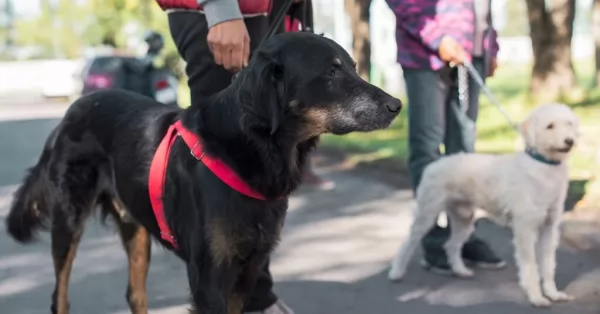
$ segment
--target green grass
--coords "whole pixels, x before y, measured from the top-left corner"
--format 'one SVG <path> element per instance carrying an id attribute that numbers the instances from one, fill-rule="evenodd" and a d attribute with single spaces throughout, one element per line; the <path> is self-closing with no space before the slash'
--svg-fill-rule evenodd
<path id="1" fill-rule="evenodd" d="M 178 93 L 178 103 L 181 108 L 185 108 L 189 107 L 191 103 L 190 96 L 190 92 L 189 88 L 187 84 L 187 78 L 185 77 L 180 80 L 179 84 Z"/>
<path id="2" fill-rule="evenodd" d="M 355 133 L 344 136 L 324 136 L 322 140 L 323 145 L 335 147 L 351 151 L 354 159 L 368 161 L 392 158 L 403 164 L 407 157 L 407 111 L 403 110 L 402 114 L 389 129 L 370 133 Z M 596 126 L 600 120 L 600 90 L 591 90 L 579 101 L 569 103 L 581 119 L 583 139 L 570 161 L 571 173 L 573 178 L 587 178 L 597 167 L 595 160 L 595 149 L 600 142 L 600 125 Z M 488 81 L 489 87 L 513 120 L 518 123 L 534 106 L 526 97 L 530 74 L 530 66 L 507 65 L 499 68 L 494 77 Z M 519 136 L 515 130 L 511 128 L 497 108 L 490 103 L 486 96 L 481 95 L 481 105 L 478 122 L 478 139 L 475 147 L 478 152 L 491 153 L 504 153 L 511 152 L 518 148 L 518 142 Z M 579 80 L 582 87 L 590 86 L 594 69 L 593 62 L 586 60 L 575 64 Z M 406 97 L 400 96 L 402 100 L 406 102 Z"/>

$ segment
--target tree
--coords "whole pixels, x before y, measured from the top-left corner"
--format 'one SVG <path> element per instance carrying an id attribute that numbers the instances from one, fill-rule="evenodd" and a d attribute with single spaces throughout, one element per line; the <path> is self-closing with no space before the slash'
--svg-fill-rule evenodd
<path id="1" fill-rule="evenodd" d="M 352 39 L 353 56 L 357 63 L 357 71 L 360 76 L 367 81 L 370 79 L 371 64 L 370 60 L 371 56 L 370 23 L 370 7 L 372 0 L 345 0 L 345 10 L 350 18 L 353 40 Z"/>
<path id="2" fill-rule="evenodd" d="M 550 1 L 538 0 L 526 0 L 527 6 L 531 40 L 534 59 L 530 90 L 537 99 L 543 101 L 555 100 L 565 95 L 576 85 L 576 79 L 571 57 L 571 44 L 573 32 L 573 26 L 575 15 L 575 0 L 554 0 Z"/>
<path id="3" fill-rule="evenodd" d="M 594 84 L 596 87 L 600 87 L 600 0 L 594 0 L 592 10 L 592 31 L 595 47 L 595 67 Z"/>

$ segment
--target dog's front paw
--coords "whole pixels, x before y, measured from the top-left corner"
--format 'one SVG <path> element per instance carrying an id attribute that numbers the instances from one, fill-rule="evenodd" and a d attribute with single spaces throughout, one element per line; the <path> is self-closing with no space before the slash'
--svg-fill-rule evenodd
<path id="1" fill-rule="evenodd" d="M 559 291 L 555 290 L 557 291 L 550 292 L 546 292 L 545 294 L 547 298 L 555 302 L 568 301 L 570 301 L 574 299 L 573 297 L 565 293 L 566 292 Z"/>
<path id="2" fill-rule="evenodd" d="M 405 272 L 399 269 L 399 267 L 395 267 L 392 265 L 388 273 L 388 278 L 390 281 L 397 282 L 401 281 L 403 279 Z"/>
<path id="3" fill-rule="evenodd" d="M 545 297 L 541 295 L 540 296 L 530 297 L 529 296 L 529 301 L 534 307 L 541 308 L 546 308 L 551 306 L 551 301 Z"/>

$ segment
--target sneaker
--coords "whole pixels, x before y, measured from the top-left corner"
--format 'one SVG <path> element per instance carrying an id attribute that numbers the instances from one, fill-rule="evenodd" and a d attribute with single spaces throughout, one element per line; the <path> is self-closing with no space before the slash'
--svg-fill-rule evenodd
<path id="1" fill-rule="evenodd" d="M 462 256 L 465 262 L 479 268 L 484 269 L 500 269 L 506 267 L 506 262 L 496 255 L 489 246 L 486 242 L 475 236 L 473 236 L 464 244 L 462 251 Z"/>
<path id="2" fill-rule="evenodd" d="M 294 314 L 294 311 L 288 306 L 280 299 L 278 299 L 275 303 L 266 309 L 259 313 L 264 314 Z"/>
<path id="3" fill-rule="evenodd" d="M 446 228 L 442 228 L 437 226 L 422 240 L 422 244 L 424 251 L 424 256 L 420 264 L 427 270 L 440 275 L 452 275 L 453 273 L 449 264 L 444 247 L 444 244 L 448 238 L 450 231 Z M 506 262 L 499 258 L 484 241 L 473 235 L 464 245 L 462 251 L 462 257 L 467 264 L 483 269 L 500 269 L 506 266 Z"/>
<path id="4" fill-rule="evenodd" d="M 449 276 L 453 275 L 453 271 L 452 271 L 447 259 L 445 252 L 443 249 L 429 247 L 425 247 L 423 259 L 421 261 L 421 266 L 425 268 L 426 270 L 434 273 L 440 275 Z"/>

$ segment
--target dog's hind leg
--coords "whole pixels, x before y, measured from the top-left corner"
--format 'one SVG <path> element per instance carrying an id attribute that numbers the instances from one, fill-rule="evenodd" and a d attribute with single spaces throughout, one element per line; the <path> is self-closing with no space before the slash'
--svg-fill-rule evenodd
<path id="1" fill-rule="evenodd" d="M 414 212 L 415 217 L 408 237 L 399 250 L 392 262 L 388 275 L 388 279 L 394 281 L 399 281 L 404 277 L 409 261 L 417 248 L 421 240 L 427 233 L 435 223 L 439 214 L 443 210 L 442 203 L 439 199 L 435 199 L 435 204 L 432 204 L 427 201 L 418 200 Z"/>
<path id="2" fill-rule="evenodd" d="M 54 213 L 51 230 L 52 252 L 56 279 L 54 291 L 52 295 L 52 301 L 51 312 L 54 314 L 69 314 L 68 290 L 69 280 L 73 262 L 84 228 L 85 216 L 77 216 L 71 224 L 68 220 L 74 217 L 67 217 L 75 211 L 66 212 L 59 210 Z"/>
<path id="3" fill-rule="evenodd" d="M 128 256 L 129 272 L 128 286 L 126 296 L 130 309 L 133 314 L 146 314 L 148 310 L 146 288 L 146 282 L 150 261 L 151 243 L 149 235 L 146 229 L 142 226 L 135 223 L 119 221 L 119 230 L 122 242 Z"/>
<path id="4" fill-rule="evenodd" d="M 141 225 L 134 221 L 124 204 L 122 203 L 114 189 L 114 181 L 111 177 L 111 181 L 104 181 L 103 189 L 104 193 L 100 196 L 100 202 L 103 208 L 104 216 L 111 215 L 117 223 L 122 244 L 127 254 L 129 271 L 128 284 L 126 295 L 126 299 L 133 314 L 146 314 L 148 310 L 146 288 L 146 281 L 150 262 L 151 250 L 151 245 L 150 236 L 147 230 Z"/>
<path id="5" fill-rule="evenodd" d="M 465 264 L 462 258 L 462 247 L 474 230 L 475 209 L 466 206 L 459 206 L 448 211 L 448 219 L 451 231 L 450 236 L 444 246 L 449 263 L 454 273 L 461 277 L 471 277 L 475 274 Z"/>

